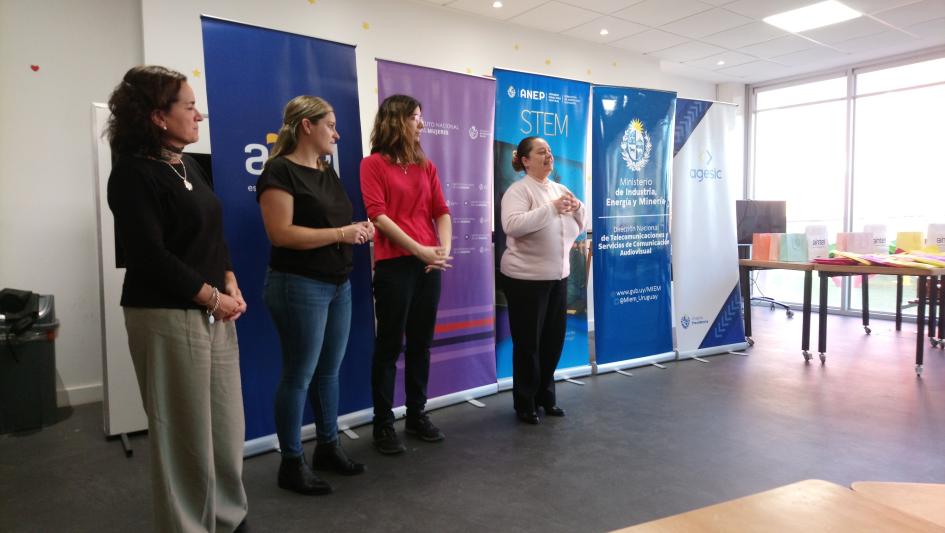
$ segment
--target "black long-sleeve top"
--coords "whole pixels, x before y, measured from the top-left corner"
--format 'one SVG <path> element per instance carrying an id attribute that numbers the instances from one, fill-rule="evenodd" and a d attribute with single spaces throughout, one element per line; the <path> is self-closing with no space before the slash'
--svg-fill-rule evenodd
<path id="1" fill-rule="evenodd" d="M 204 282 L 223 290 L 226 271 L 232 269 L 224 237 L 221 205 L 200 165 L 185 154 L 182 159 L 194 190 L 188 190 L 179 175 L 165 162 L 141 157 L 126 156 L 117 161 L 109 177 L 107 194 L 109 206 L 114 216 L 118 242 L 123 251 L 127 268 L 120 305 L 133 307 L 187 309 L 201 307 L 192 301 Z"/>

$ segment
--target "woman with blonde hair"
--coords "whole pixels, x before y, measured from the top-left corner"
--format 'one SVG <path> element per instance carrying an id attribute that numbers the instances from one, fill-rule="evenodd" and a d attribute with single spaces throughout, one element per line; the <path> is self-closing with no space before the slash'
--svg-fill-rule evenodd
<path id="1" fill-rule="evenodd" d="M 450 214 L 443 195 L 436 166 L 426 158 L 420 145 L 420 137 L 423 126 L 420 103 L 408 95 L 394 95 L 385 99 L 379 107 L 371 136 L 371 155 L 362 160 L 360 170 L 362 193 L 368 216 L 379 230 L 374 250 L 375 262 L 374 289 L 377 330 L 372 365 L 372 392 L 374 408 L 373 435 L 375 448 L 382 454 L 398 454 L 407 450 L 393 428 L 394 416 L 392 411 L 397 360 L 406 340 L 405 357 L 406 432 L 426 442 L 442 441 L 445 436 L 429 419 L 425 411 L 430 355 L 440 291 L 440 273 L 449 267 L 452 234 Z"/>
<path id="2" fill-rule="evenodd" d="M 345 475 L 355 475 L 364 472 L 364 465 L 348 459 L 339 442 L 337 420 L 339 389 L 339 369 L 346 350 L 351 320 L 351 289 L 348 277 L 352 267 L 352 245 L 364 244 L 373 238 L 374 230 L 370 222 L 352 223 L 353 209 L 337 174 L 327 161 L 340 137 L 332 107 L 320 97 L 302 95 L 292 99 L 285 107 L 283 122 L 271 154 L 257 183 L 256 191 L 266 232 L 272 244 L 269 267 L 265 283 L 264 299 L 278 331 L 282 352 L 282 375 L 275 398 L 275 422 L 282 455 L 277 484 L 282 488 L 305 494 L 328 494 L 332 486 L 317 477 L 305 460 L 301 440 L 301 428 L 306 395 L 314 411 L 317 441 L 312 463 L 315 469 L 335 471 Z"/>

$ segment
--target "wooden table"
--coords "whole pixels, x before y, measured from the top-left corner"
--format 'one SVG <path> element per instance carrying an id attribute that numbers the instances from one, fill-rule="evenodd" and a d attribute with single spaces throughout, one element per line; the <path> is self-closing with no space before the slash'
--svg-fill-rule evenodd
<path id="1" fill-rule="evenodd" d="M 787 532 L 811 533 L 820 532 L 876 532 L 880 533 L 927 532 L 945 532 L 945 528 L 880 503 L 868 497 L 835 484 L 819 480 L 806 480 L 749 496 L 619 530 L 625 533 L 677 533 L 724 532 L 752 533 Z"/>
<path id="2" fill-rule="evenodd" d="M 945 484 L 878 482 L 866 482 L 862 481 L 853 483 L 851 487 L 854 491 L 870 499 L 941 526 L 945 528 Z"/>
<path id="3" fill-rule="evenodd" d="M 934 322 L 935 296 L 937 291 L 927 291 L 926 285 L 930 279 L 934 280 L 939 277 L 945 275 L 945 268 L 925 269 L 921 268 L 872 266 L 858 265 L 838 265 L 814 264 L 814 269 L 818 271 L 820 278 L 819 331 L 818 351 L 822 362 L 826 361 L 826 352 L 827 332 L 826 328 L 827 312 L 827 281 L 829 277 L 860 275 L 863 279 L 863 317 L 865 330 L 869 334 L 868 299 L 868 287 L 866 279 L 868 275 L 916 276 L 918 280 L 917 336 L 916 345 L 916 361 L 915 366 L 917 375 L 921 375 L 923 366 L 924 350 L 925 311 L 928 298 L 927 292 L 931 292 L 931 306 L 929 326 L 929 336 L 934 337 Z"/>
<path id="4" fill-rule="evenodd" d="M 812 354 L 809 352 L 810 336 L 812 277 L 814 265 L 810 263 L 788 262 L 739 259 L 740 283 L 744 308 L 745 333 L 749 344 L 753 346 L 750 305 L 750 272 L 754 270 L 769 270 L 776 269 L 800 271 L 804 271 L 804 284 L 802 322 L 802 340 L 801 344 L 802 354 L 806 360 L 810 360 Z"/>

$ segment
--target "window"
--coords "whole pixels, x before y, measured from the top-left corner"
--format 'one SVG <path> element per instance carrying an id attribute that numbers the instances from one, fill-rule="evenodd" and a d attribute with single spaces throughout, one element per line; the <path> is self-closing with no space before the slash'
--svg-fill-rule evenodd
<path id="1" fill-rule="evenodd" d="M 839 231 L 863 231 L 867 224 L 886 225 L 887 241 L 893 242 L 898 231 L 926 232 L 929 223 L 945 223 L 945 170 L 941 163 L 941 130 L 945 122 L 945 57 L 867 70 L 852 68 L 845 75 L 768 88 L 753 88 L 753 138 L 752 199 L 787 200 L 788 232 L 803 232 L 806 225 L 826 224 L 829 240 L 834 241 Z M 802 301 L 801 277 L 796 273 L 772 271 L 759 278 L 759 288 L 766 295 L 792 302 Z M 828 304 L 846 311 L 860 310 L 862 300 L 858 276 L 829 283 Z M 875 276 L 870 279 L 870 311 L 892 313 L 895 309 L 896 279 L 888 276 Z M 904 304 L 916 298 L 915 278 L 904 278 Z M 914 315 L 916 308 L 906 306 L 905 313 Z"/>

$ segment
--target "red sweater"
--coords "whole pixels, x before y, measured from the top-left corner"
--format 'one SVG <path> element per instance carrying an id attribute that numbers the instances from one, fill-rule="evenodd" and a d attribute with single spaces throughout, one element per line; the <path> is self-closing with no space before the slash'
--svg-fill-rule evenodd
<path id="1" fill-rule="evenodd" d="M 434 220 L 449 212 L 441 187 L 436 167 L 429 159 L 424 166 L 413 164 L 409 165 L 406 170 L 376 153 L 363 159 L 360 166 L 360 180 L 362 195 L 368 218 L 372 220 L 383 214 L 395 222 L 404 232 L 420 244 L 428 246 L 439 246 Z M 411 255 L 411 253 L 394 243 L 379 230 L 375 236 L 374 252 L 376 261 Z"/>

